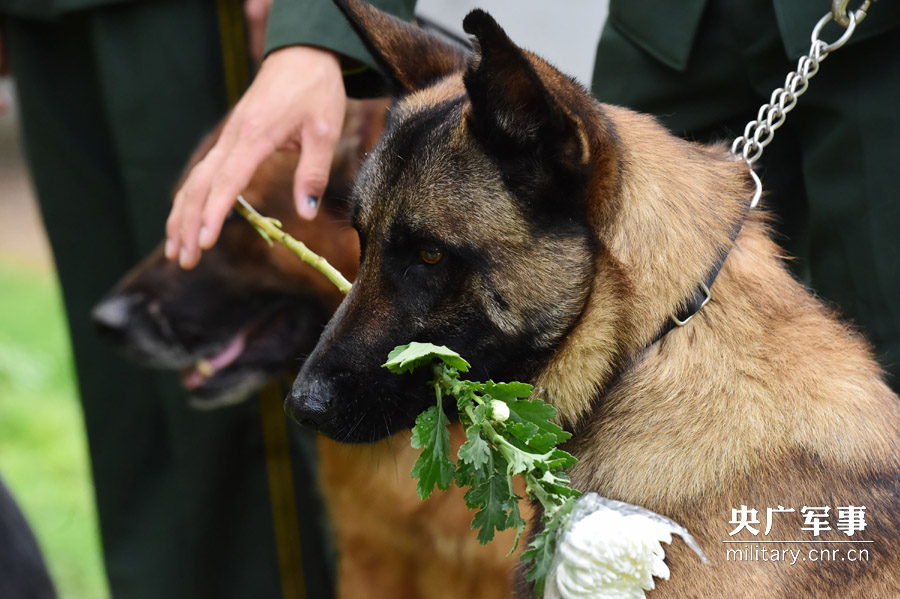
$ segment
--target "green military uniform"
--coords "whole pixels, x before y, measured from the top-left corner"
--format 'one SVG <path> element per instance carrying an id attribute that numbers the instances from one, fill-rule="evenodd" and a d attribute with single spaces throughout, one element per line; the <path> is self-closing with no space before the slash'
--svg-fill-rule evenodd
<path id="1" fill-rule="evenodd" d="M 269 397 L 207 413 L 191 410 L 172 375 L 159 375 L 128 366 L 93 334 L 89 321 L 89 310 L 118 279 L 162 239 L 172 189 L 194 145 L 227 112 L 229 82 L 222 59 L 231 56 L 230 71 L 248 71 L 240 1 L 164 0 L 106 3 L 91 0 L 0 0 L 5 38 L 17 82 L 26 150 L 63 289 L 72 340 L 88 438 L 106 567 L 113 597 L 125 599 L 328 597 L 333 594 L 333 560 L 315 484 L 315 446 L 311 435 L 284 420 L 281 389 Z"/>
<path id="2" fill-rule="evenodd" d="M 890 0 L 875 2 L 847 45 L 829 56 L 762 157 L 760 172 L 767 195 L 764 201 L 781 219 L 782 242 L 798 257 L 797 272 L 824 298 L 835 303 L 842 314 L 854 321 L 875 345 L 877 357 L 890 373 L 894 389 L 900 388 L 900 199 L 896 170 L 900 160 L 900 126 L 896 106 L 900 86 L 900 3 Z M 731 139 L 740 134 L 775 88 L 783 86 L 787 73 L 795 69 L 797 59 L 808 52 L 813 25 L 830 9 L 830 2 L 817 0 L 755 0 L 744 2 L 717 0 L 687 0 L 678 3 L 659 0 L 612 0 L 609 18 L 599 43 L 592 90 L 599 99 L 654 114 L 675 133 L 695 139 Z M 824 29 L 822 39 L 834 41 L 844 32 L 834 22 Z"/>
<path id="3" fill-rule="evenodd" d="M 383 79 L 375 68 L 375 64 L 358 37 L 352 30 L 344 16 L 331 0 L 278 0 L 273 5 L 266 36 L 266 51 L 270 52 L 284 46 L 300 43 L 329 49 L 341 55 L 346 89 L 351 97 L 371 97 L 389 92 Z M 412 20 L 416 0 L 374 0 L 369 3 L 404 20 Z"/>

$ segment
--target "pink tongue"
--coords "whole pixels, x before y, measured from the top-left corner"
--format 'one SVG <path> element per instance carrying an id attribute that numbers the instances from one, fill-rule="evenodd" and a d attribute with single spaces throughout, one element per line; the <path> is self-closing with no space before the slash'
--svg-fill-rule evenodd
<path id="1" fill-rule="evenodd" d="M 241 333 L 234 338 L 220 353 L 207 359 L 207 362 L 217 371 L 231 364 L 241 353 L 244 349 L 245 345 L 246 337 L 245 333 Z"/>
<path id="2" fill-rule="evenodd" d="M 205 360 L 210 367 L 215 371 L 219 371 L 229 365 L 241 354 L 244 349 L 246 340 L 246 333 L 241 333 L 234 338 L 221 352 Z M 181 381 L 186 390 L 193 390 L 201 386 L 209 377 L 200 372 L 196 367 L 191 367 L 181 372 Z"/>

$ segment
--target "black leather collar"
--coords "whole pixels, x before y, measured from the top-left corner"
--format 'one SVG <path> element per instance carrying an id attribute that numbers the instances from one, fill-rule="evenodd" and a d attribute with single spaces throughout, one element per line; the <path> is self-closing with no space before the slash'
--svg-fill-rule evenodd
<path id="1" fill-rule="evenodd" d="M 749 204 L 745 210 L 743 216 L 733 228 L 730 238 L 730 242 L 727 246 L 722 248 L 716 261 L 708 272 L 705 278 L 695 286 L 691 294 L 677 312 L 671 315 L 663 324 L 659 332 L 649 345 L 653 345 L 674 329 L 685 326 L 708 302 L 711 298 L 711 290 L 716 279 L 736 240 L 742 229 L 750 209 Z"/>

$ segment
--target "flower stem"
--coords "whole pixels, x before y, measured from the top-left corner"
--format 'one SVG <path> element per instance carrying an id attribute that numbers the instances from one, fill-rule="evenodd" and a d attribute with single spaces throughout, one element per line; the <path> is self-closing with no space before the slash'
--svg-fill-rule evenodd
<path id="1" fill-rule="evenodd" d="M 531 491 L 540 502 L 544 509 L 544 519 L 548 521 L 552 519 L 561 506 L 561 504 L 551 499 L 541 485 L 539 480 L 530 472 L 523 473 L 523 477 L 526 482 L 526 489 Z"/>
<path id="2" fill-rule="evenodd" d="M 269 241 L 277 241 L 294 253 L 302 260 L 320 272 L 345 295 L 350 291 L 351 284 L 338 270 L 328 263 L 325 259 L 309 249 L 305 244 L 283 231 L 279 221 L 259 214 L 240 194 L 234 207 L 242 216 L 254 226 L 261 235 Z"/>

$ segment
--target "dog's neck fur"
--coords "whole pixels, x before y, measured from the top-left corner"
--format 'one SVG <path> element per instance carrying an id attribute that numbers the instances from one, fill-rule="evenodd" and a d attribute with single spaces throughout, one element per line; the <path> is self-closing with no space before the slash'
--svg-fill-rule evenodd
<path id="1" fill-rule="evenodd" d="M 537 380 L 537 387 L 556 405 L 562 421 L 575 429 L 587 418 L 617 371 L 657 338 L 661 328 L 706 277 L 722 252 L 731 249 L 732 233 L 745 217 L 749 193 L 745 183 L 746 167 L 725 157 L 725 149 L 691 144 L 665 134 L 652 118 L 619 108 L 604 105 L 600 117 L 606 121 L 606 135 L 596 142 L 592 154 L 607 164 L 598 168 L 588 194 L 588 220 L 598 235 L 601 250 L 596 259 L 593 288 L 579 322 Z M 575 364 L 584 375 L 574 381 L 570 370 Z"/>
<path id="2" fill-rule="evenodd" d="M 731 230 L 744 215 L 749 195 L 744 164 L 729 160 L 723 148 L 706 148 L 661 135 L 652 119 L 607 106 L 606 111 L 614 123 L 629 122 L 618 129 L 627 152 L 619 156 L 618 204 L 614 223 L 596 222 L 602 248 L 592 292 L 581 319 L 536 381 L 537 392 L 558 408 L 561 420 L 578 432 L 573 449 L 592 469 L 573 469 L 573 481 L 578 487 L 667 512 L 766 465 L 758 461 L 802 451 L 826 462 L 896 468 L 883 457 L 896 454 L 900 414 L 895 397 L 883 382 L 863 340 L 835 320 L 784 268 L 760 214 L 751 213 L 715 283 L 712 300 L 687 327 L 675 330 L 649 347 L 664 322 L 714 264 L 719 251 L 731 245 Z M 871 431 L 867 437 L 841 435 L 845 428 Z M 825 338 L 829 344 L 810 353 L 808 346 Z M 706 444 L 677 444 L 680 435 Z M 732 425 L 753 429 L 735 436 Z"/>

